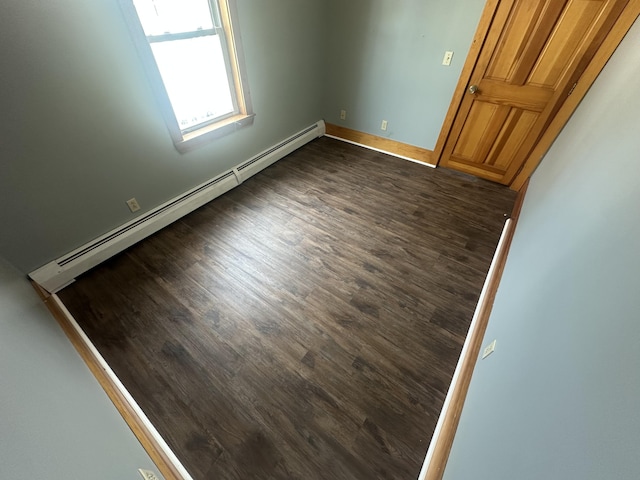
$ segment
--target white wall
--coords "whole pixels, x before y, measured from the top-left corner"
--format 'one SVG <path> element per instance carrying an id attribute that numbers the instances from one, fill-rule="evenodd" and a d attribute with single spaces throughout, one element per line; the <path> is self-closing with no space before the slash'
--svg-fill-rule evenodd
<path id="1" fill-rule="evenodd" d="M 444 478 L 448 480 L 472 478 L 497 480 L 638 479 L 640 470 L 640 97 L 637 86 L 640 78 L 640 20 L 633 27 L 562 132 L 532 178 L 485 337 L 485 344 L 497 338 L 497 350 L 476 367 Z"/>
<path id="2" fill-rule="evenodd" d="M 137 468 L 149 469 L 159 473 L 148 456 L 24 276 L 0 258 L 0 478 L 4 480 L 67 480 L 89 478 L 96 480 L 141 480 Z"/>

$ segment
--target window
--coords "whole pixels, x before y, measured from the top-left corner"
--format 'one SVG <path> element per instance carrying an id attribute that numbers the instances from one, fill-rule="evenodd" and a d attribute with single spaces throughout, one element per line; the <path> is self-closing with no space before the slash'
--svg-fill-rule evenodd
<path id="1" fill-rule="evenodd" d="M 182 151 L 251 123 L 253 119 L 244 78 L 239 39 L 233 30 L 230 0 L 121 0 L 121 4 L 155 93 L 161 105 L 166 122 L 177 149 Z"/>

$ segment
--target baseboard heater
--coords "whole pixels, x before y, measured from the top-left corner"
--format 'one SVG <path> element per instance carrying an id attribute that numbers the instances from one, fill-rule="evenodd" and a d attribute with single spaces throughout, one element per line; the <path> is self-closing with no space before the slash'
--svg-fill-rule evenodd
<path id="1" fill-rule="evenodd" d="M 315 138 L 325 134 L 325 125 L 323 120 L 316 123 L 218 176 L 176 197 L 135 219 L 115 229 L 30 273 L 29 277 L 50 293 L 54 293 L 73 282 L 77 276 L 85 272 L 114 255 L 122 251 L 240 184 L 244 181 Z"/>

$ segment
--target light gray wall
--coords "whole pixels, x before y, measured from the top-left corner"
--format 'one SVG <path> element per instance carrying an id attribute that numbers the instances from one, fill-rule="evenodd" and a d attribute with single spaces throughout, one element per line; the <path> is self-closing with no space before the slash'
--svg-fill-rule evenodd
<path id="1" fill-rule="evenodd" d="M 141 480 L 137 468 L 149 469 L 159 473 L 124 421 L 22 274 L 0 258 L 0 478 L 9 480 L 31 480 L 35 479 L 64 480 L 87 478 L 98 480 Z"/>
<path id="2" fill-rule="evenodd" d="M 149 87 L 116 0 L 4 0 L 0 17 L 0 176 L 0 253 L 26 273 L 115 227 L 133 218 L 124 202 L 135 195 L 142 207 L 142 213 L 235 165 L 322 118 L 323 57 L 317 53 L 323 50 L 325 27 L 323 2 L 312 0 L 237 0 L 250 89 L 256 116 L 255 124 L 188 154 L 179 154 L 174 148 Z"/>
<path id="3" fill-rule="evenodd" d="M 308 0 L 237 0 L 250 89 L 257 117 L 254 125 L 186 154 L 179 154 L 173 147 L 115 0 L 53 0 L 45 3 L 35 0 L 6 0 L 0 18 L 1 63 L 0 98 L 0 224 L 6 226 L 0 236 L 0 253 L 26 273 L 133 218 L 124 202 L 135 195 L 142 206 L 139 215 L 248 158 L 323 117 L 332 122 L 427 148 L 433 148 L 485 1 L 354 0 L 349 2 Z M 456 51 L 451 67 L 440 66 L 444 50 Z M 343 107 L 349 112 L 347 122 L 341 122 L 337 116 Z M 388 132 L 378 130 L 382 119 L 389 120 Z"/>
<path id="4" fill-rule="evenodd" d="M 478 23 L 485 0 L 331 0 L 326 3 L 329 10 L 329 23 L 326 28 L 328 47 L 327 75 L 324 105 L 324 118 L 331 123 L 429 149 L 434 147 Z M 447 67 L 441 65 L 445 51 L 455 51 L 451 65 Z M 347 121 L 339 120 L 340 109 L 347 110 Z M 388 131 L 379 130 L 383 119 L 388 121 Z"/>
<path id="5" fill-rule="evenodd" d="M 640 96 L 636 93 L 640 69 L 640 20 L 633 27 L 551 149 L 532 178 L 485 337 L 485 344 L 497 338 L 497 350 L 476 367 L 444 479 L 450 480 L 468 478 L 494 480 L 637 479 L 640 471 L 640 214 Z"/>

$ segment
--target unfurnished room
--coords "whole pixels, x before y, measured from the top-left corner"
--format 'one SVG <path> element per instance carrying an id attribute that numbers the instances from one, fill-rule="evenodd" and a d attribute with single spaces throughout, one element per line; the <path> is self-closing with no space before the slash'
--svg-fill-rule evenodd
<path id="1" fill-rule="evenodd" d="M 0 8 L 0 479 L 97 480 L 381 479 L 440 480 L 636 479 L 640 468 L 640 349 L 640 251 L 636 240 L 640 234 L 640 103 L 635 88 L 640 74 L 640 0 L 267 0 L 6 0 Z"/>

